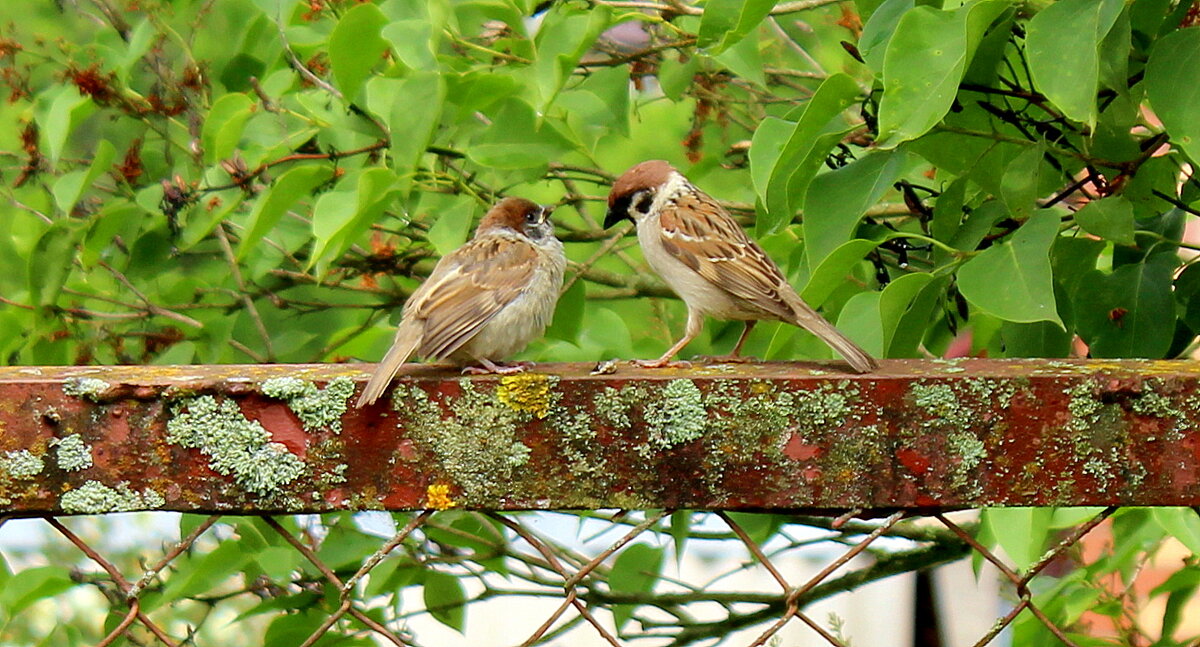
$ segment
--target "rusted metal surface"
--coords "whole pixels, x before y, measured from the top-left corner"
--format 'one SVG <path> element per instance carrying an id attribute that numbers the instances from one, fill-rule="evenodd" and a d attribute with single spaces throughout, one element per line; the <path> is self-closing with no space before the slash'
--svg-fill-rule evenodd
<path id="1" fill-rule="evenodd" d="M 498 510 L 591 508 L 782 509 L 946 509 L 992 505 L 1200 505 L 1200 364 L 1180 361 L 891 360 L 876 374 L 851 376 L 832 364 L 778 363 L 697 366 L 691 369 L 644 370 L 622 364 L 611 374 L 589 375 L 593 365 L 545 364 L 526 375 L 466 377 L 438 367 L 415 367 L 397 381 L 393 395 L 364 410 L 349 405 L 368 373 L 366 365 L 0 368 L 0 514 L 85 513 L 145 509 L 238 513 L 461 507 Z"/>

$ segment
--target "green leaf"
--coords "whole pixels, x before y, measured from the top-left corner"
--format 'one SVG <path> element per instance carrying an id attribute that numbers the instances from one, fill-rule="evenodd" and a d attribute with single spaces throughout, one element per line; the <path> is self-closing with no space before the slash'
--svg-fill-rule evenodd
<path id="1" fill-rule="evenodd" d="M 1195 555 L 1200 555 L 1200 517 L 1194 509 L 1185 507 L 1158 507 L 1151 509 L 1151 517 L 1166 533 L 1181 543 Z"/>
<path id="2" fill-rule="evenodd" d="M 648 593 L 653 590 L 662 566 L 663 558 L 663 549 L 645 544 L 634 544 L 625 548 L 617 557 L 610 572 L 608 581 L 609 587 L 614 593 Z M 637 605 L 618 604 L 613 606 L 612 611 L 618 631 L 630 620 Z"/>
<path id="3" fill-rule="evenodd" d="M 194 556 L 181 565 L 179 569 L 167 582 L 159 602 L 161 604 L 198 594 L 210 590 L 227 579 L 237 574 L 246 562 L 252 559 L 254 555 L 246 551 L 236 542 L 226 541 L 207 554 Z"/>
<path id="4" fill-rule="evenodd" d="M 205 120 L 201 133 L 201 143 L 204 149 L 206 162 L 212 164 L 231 156 L 240 141 L 245 125 L 256 109 L 256 102 L 243 93 L 230 93 L 222 96 L 214 102 Z"/>
<path id="5" fill-rule="evenodd" d="M 812 272 L 807 283 L 801 292 L 803 300 L 814 308 L 820 307 L 836 289 L 844 284 L 853 267 L 863 261 L 864 257 L 879 245 L 879 241 L 856 239 L 845 242 L 824 257 Z"/>
<path id="6" fill-rule="evenodd" d="M 370 99 L 369 103 L 374 113 L 386 116 L 390 134 L 390 150 L 395 170 L 402 180 L 401 185 L 402 190 L 410 186 L 418 164 L 429 145 L 439 121 L 446 92 L 446 86 L 440 74 L 433 72 L 414 72 L 402 80 L 379 78 L 373 79 L 368 84 Z M 374 101 L 378 97 L 384 97 L 384 101 Z"/>
<path id="7" fill-rule="evenodd" d="M 1010 5 L 1005 0 L 977 0 L 952 11 L 945 11 L 923 6 L 916 7 L 902 16 L 887 46 L 883 69 L 884 91 L 879 110 L 879 143 L 891 147 L 923 135 L 944 117 L 954 101 L 961 80 L 987 27 Z"/>
<path id="8" fill-rule="evenodd" d="M 918 358 L 924 356 L 924 350 L 920 346 L 943 299 L 951 280 L 950 276 L 944 275 L 933 278 L 910 301 L 896 324 L 885 349 L 886 357 L 893 358 Z"/>
<path id="9" fill-rule="evenodd" d="M 697 46 L 707 49 L 707 54 L 716 55 L 743 39 L 765 19 L 774 5 L 776 0 L 710 0 L 705 3 L 698 34 Z"/>
<path id="10" fill-rule="evenodd" d="M 358 4 L 342 15 L 330 36 L 328 47 L 330 68 L 346 102 L 354 102 L 371 70 L 382 61 L 382 56 L 388 48 L 388 42 L 380 35 L 388 20 L 376 5 L 369 3 Z"/>
<path id="11" fill-rule="evenodd" d="M 756 231 L 759 236 L 774 232 L 784 225 L 790 222 L 802 203 L 808 185 L 819 169 L 821 164 L 847 127 L 840 115 L 859 95 L 859 89 L 852 77 L 840 73 L 829 76 L 818 88 L 806 105 L 802 114 L 784 138 L 782 129 L 775 125 L 757 129 L 752 142 L 751 151 L 761 146 L 765 149 L 762 154 L 751 156 L 752 174 L 759 178 L 755 183 L 756 187 L 765 186 L 767 190 L 759 195 L 766 207 L 766 217 L 757 219 Z M 758 169 L 754 167 L 756 159 L 760 165 Z M 763 126 L 774 122 L 765 120 Z M 761 166 L 769 163 L 769 170 Z M 769 178 L 765 183 L 758 180 Z"/>
<path id="12" fill-rule="evenodd" d="M 550 161 L 561 157 L 573 148 L 570 142 L 545 120 L 538 124 L 532 106 L 520 99 L 513 98 L 504 101 L 493 115 L 489 115 L 494 123 L 506 124 L 503 128 L 488 128 L 467 150 L 468 157 L 481 166 L 503 169 L 521 169 L 547 166 Z"/>
<path id="13" fill-rule="evenodd" d="M 991 535 L 1004 550 L 1018 570 L 1024 570 L 1036 562 L 1043 555 L 1050 533 L 1050 524 L 1054 512 L 1052 508 L 1012 507 L 1014 508 L 987 508 L 981 511 L 981 525 L 986 526 Z"/>
<path id="14" fill-rule="evenodd" d="M 573 9 L 564 4 L 555 3 L 547 12 L 536 37 L 537 57 L 534 63 L 534 72 L 541 98 L 539 113 L 545 114 L 560 90 L 571 75 L 582 56 L 609 24 L 610 12 L 603 8 L 587 10 Z"/>
<path id="15" fill-rule="evenodd" d="M 858 48 L 861 55 L 866 63 L 878 76 L 882 75 L 884 68 L 884 58 L 888 42 L 890 41 L 902 16 L 915 6 L 914 0 L 885 0 L 871 15 L 865 24 L 859 39 Z"/>
<path id="16" fill-rule="evenodd" d="M 1009 217 L 1019 220 L 1027 220 L 1038 206 L 1036 201 L 1039 196 L 1039 180 L 1045 152 L 1041 145 L 1036 145 L 1027 148 L 1008 164 L 1001 179 L 1001 198 L 1008 210 Z"/>
<path id="17" fill-rule="evenodd" d="M 1029 67 L 1036 87 L 1048 97 L 1067 117 L 1094 127 L 1097 116 L 1097 95 L 1100 74 L 1099 49 L 1102 41 L 1112 27 L 1122 8 L 1122 0 L 1061 0 L 1038 12 L 1028 24 L 1026 49 Z"/>
<path id="18" fill-rule="evenodd" d="M 266 575 L 274 581 L 285 581 L 300 564 L 301 555 L 290 547 L 272 546 L 257 552 L 254 556 L 254 560 Z"/>
<path id="19" fill-rule="evenodd" d="M 710 58 L 727 68 L 737 76 L 752 82 L 761 87 L 766 87 L 766 79 L 763 69 L 764 65 L 759 46 L 759 41 L 755 38 L 743 39 L 719 54 Z"/>
<path id="20" fill-rule="evenodd" d="M 428 571 L 424 577 L 423 594 L 426 607 L 434 618 L 443 624 L 462 634 L 465 624 L 465 612 L 466 594 L 458 578 L 451 575 L 435 571 Z"/>
<path id="21" fill-rule="evenodd" d="M 1117 195 L 1090 202 L 1074 214 L 1075 221 L 1086 232 L 1122 245 L 1135 245 L 1134 232 L 1134 214 L 1132 204 L 1122 196 Z"/>
<path id="22" fill-rule="evenodd" d="M 1006 321 L 1020 322 L 1051 321 L 1062 327 L 1057 311 L 1053 288 L 1049 251 L 1058 233 L 1059 214 L 1051 210 L 1039 210 L 1013 234 L 1010 240 L 993 245 L 964 264 L 958 271 L 958 286 L 963 296 L 982 311 Z"/>
<path id="23" fill-rule="evenodd" d="M 924 289 L 935 277 L 930 273 L 912 273 L 900 277 L 892 281 L 882 290 L 879 303 L 879 319 L 881 326 L 883 343 L 881 351 L 883 357 L 893 357 L 892 350 L 898 334 L 903 332 L 900 327 L 901 322 L 914 306 L 925 306 L 919 299 Z"/>
<path id="24" fill-rule="evenodd" d="M 59 211 L 65 214 L 70 214 L 86 190 L 92 187 L 94 181 L 109 169 L 115 156 L 115 150 L 110 142 L 101 139 L 92 155 L 92 162 L 86 171 L 75 171 L 65 174 L 56 181 L 53 188 L 53 192 Z"/>
<path id="25" fill-rule="evenodd" d="M 1049 322 L 1017 323 L 1005 321 L 1001 327 L 1001 337 L 1005 346 L 1005 357 L 1033 357 L 1050 358 L 1067 357 L 1070 353 L 1073 334 Z"/>
<path id="26" fill-rule="evenodd" d="M 1091 356 L 1101 358 L 1161 358 L 1169 349 L 1175 326 L 1175 306 L 1171 288 L 1171 277 L 1180 260 L 1173 252 L 1155 254 L 1142 262 L 1121 266 L 1108 275 L 1093 270 L 1078 283 L 1073 299 L 1079 333 L 1088 344 Z"/>
<path id="27" fill-rule="evenodd" d="M 321 274 L 330 260 L 343 252 L 371 223 L 376 221 L 387 205 L 395 183 L 395 176 L 390 169 L 375 167 L 367 170 L 358 175 L 356 187 L 353 192 L 343 190 L 326 193 L 317 201 L 313 211 L 313 233 L 317 241 L 308 267 L 319 266 Z"/>
<path id="28" fill-rule="evenodd" d="M 463 197 L 451 205 L 438 210 L 438 217 L 427 233 L 427 238 L 439 255 L 444 256 L 455 250 L 467 240 L 471 232 L 470 226 L 478 207 L 478 202 L 470 197 Z"/>
<path id="29" fill-rule="evenodd" d="M 1171 142 L 1179 146 L 1196 163 L 1200 163 L 1200 110 L 1196 110 L 1200 103 L 1200 27 L 1191 27 L 1166 35 L 1155 44 L 1145 71 L 1146 91 L 1149 102 L 1171 137 Z"/>
<path id="30" fill-rule="evenodd" d="M 85 232 L 85 223 L 78 220 L 57 220 L 40 236 L 28 261 L 28 285 L 31 301 L 39 306 L 47 306 L 56 303 L 63 286 L 73 269 L 77 245 L 81 240 Z"/>
<path id="31" fill-rule="evenodd" d="M 559 339 L 570 342 L 576 342 L 582 327 L 584 313 L 587 305 L 586 298 L 586 282 L 582 280 L 576 280 L 559 298 L 552 321 L 546 332 L 547 337 Z"/>
<path id="32" fill-rule="evenodd" d="M 25 568 L 8 579 L 0 593 L 0 606 L 14 616 L 38 601 L 58 595 L 76 586 L 66 568 L 55 566 Z"/>
<path id="33" fill-rule="evenodd" d="M 390 9 L 404 11 L 407 17 L 391 21 L 380 32 L 383 38 L 389 41 L 396 54 L 405 65 L 415 70 L 435 71 L 439 67 L 436 54 L 442 35 L 440 20 L 436 25 L 430 10 L 430 3 L 418 2 L 399 2 L 391 4 Z"/>
<path id="34" fill-rule="evenodd" d="M 691 531 L 693 512 L 685 510 L 677 510 L 671 513 L 670 520 L 670 533 L 672 537 L 677 567 L 682 561 L 685 547 Z"/>
<path id="35" fill-rule="evenodd" d="M 809 184 L 804 203 L 803 229 L 807 259 L 810 267 L 816 267 L 830 253 L 849 239 L 858 223 L 869 208 L 877 202 L 892 186 L 907 161 L 907 153 L 897 149 L 867 155 L 837 170 L 816 176 Z"/>
<path id="36" fill-rule="evenodd" d="M 873 291 L 864 291 L 853 295 L 846 303 L 838 314 L 837 327 L 848 337 L 873 356 L 878 357 L 884 356 L 885 346 L 884 334 L 880 324 L 880 308 L 882 293 Z"/>
<path id="37" fill-rule="evenodd" d="M 316 610 L 306 610 L 299 613 L 279 615 L 272 620 L 263 637 L 263 643 L 265 647 L 288 647 L 302 644 L 321 624 L 326 616 Z"/>
<path id="38" fill-rule="evenodd" d="M 45 115 L 38 118 L 43 140 L 48 151 L 48 156 L 52 163 L 57 163 L 75 126 L 94 111 L 97 106 L 87 97 L 81 95 L 73 86 L 64 88 L 53 98 Z"/>
<path id="39" fill-rule="evenodd" d="M 324 165 L 307 165 L 291 169 L 278 178 L 270 188 L 266 196 L 259 198 L 250 216 L 240 243 L 237 254 L 238 260 L 244 260 L 258 245 L 261 240 L 276 226 L 280 219 L 296 202 L 333 176 L 333 169 Z"/>

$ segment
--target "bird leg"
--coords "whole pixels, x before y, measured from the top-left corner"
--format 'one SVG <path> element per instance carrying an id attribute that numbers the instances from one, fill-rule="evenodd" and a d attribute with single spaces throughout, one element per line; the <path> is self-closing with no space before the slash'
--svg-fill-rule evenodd
<path id="1" fill-rule="evenodd" d="M 685 361 L 671 362 L 670 359 L 695 338 L 702 330 L 704 319 L 704 315 L 693 309 L 689 308 L 688 320 L 684 336 L 659 358 L 655 360 L 631 360 L 634 365 L 644 368 L 660 368 L 664 367 L 675 368 L 686 368 L 691 366 L 690 362 Z"/>
<path id="2" fill-rule="evenodd" d="M 706 356 L 698 358 L 706 363 L 745 363 L 755 361 L 755 358 L 740 356 L 740 352 L 751 331 L 757 322 L 756 320 L 748 320 L 744 322 L 744 328 L 734 347 L 728 355 L 720 356 Z"/>
<path id="3" fill-rule="evenodd" d="M 476 357 L 481 366 L 467 366 L 462 369 L 462 374 L 477 375 L 493 374 L 504 375 L 509 375 L 523 373 L 533 366 L 533 362 L 517 362 L 511 365 L 503 365 L 495 363 L 484 357 Z"/>

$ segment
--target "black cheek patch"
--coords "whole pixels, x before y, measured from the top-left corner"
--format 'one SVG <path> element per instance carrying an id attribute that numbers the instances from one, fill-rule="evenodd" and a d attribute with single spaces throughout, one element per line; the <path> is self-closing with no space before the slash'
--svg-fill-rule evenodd
<path id="1" fill-rule="evenodd" d="M 617 198 L 608 209 L 604 224 L 605 229 L 610 228 L 622 220 L 630 218 L 629 213 L 629 209 L 633 195 L 625 195 Z"/>

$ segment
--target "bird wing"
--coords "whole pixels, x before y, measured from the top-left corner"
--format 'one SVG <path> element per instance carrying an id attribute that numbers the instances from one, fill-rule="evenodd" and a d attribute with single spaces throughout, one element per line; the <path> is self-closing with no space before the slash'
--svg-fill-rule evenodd
<path id="1" fill-rule="evenodd" d="M 724 209 L 708 195 L 689 192 L 677 197 L 673 207 L 664 208 L 660 215 L 661 242 L 665 250 L 714 285 L 732 295 L 747 301 L 767 312 L 788 320 L 795 317 L 791 302 L 799 299 L 778 267 L 758 244 L 751 239 Z"/>
<path id="2" fill-rule="evenodd" d="M 413 295 L 404 309 L 404 320 L 413 318 L 424 322 L 424 333 L 419 354 L 427 358 L 444 359 L 476 335 L 489 320 L 523 292 L 534 273 L 538 252 L 531 244 L 507 237 L 489 236 L 474 239 L 442 259 L 426 281 Z"/>

